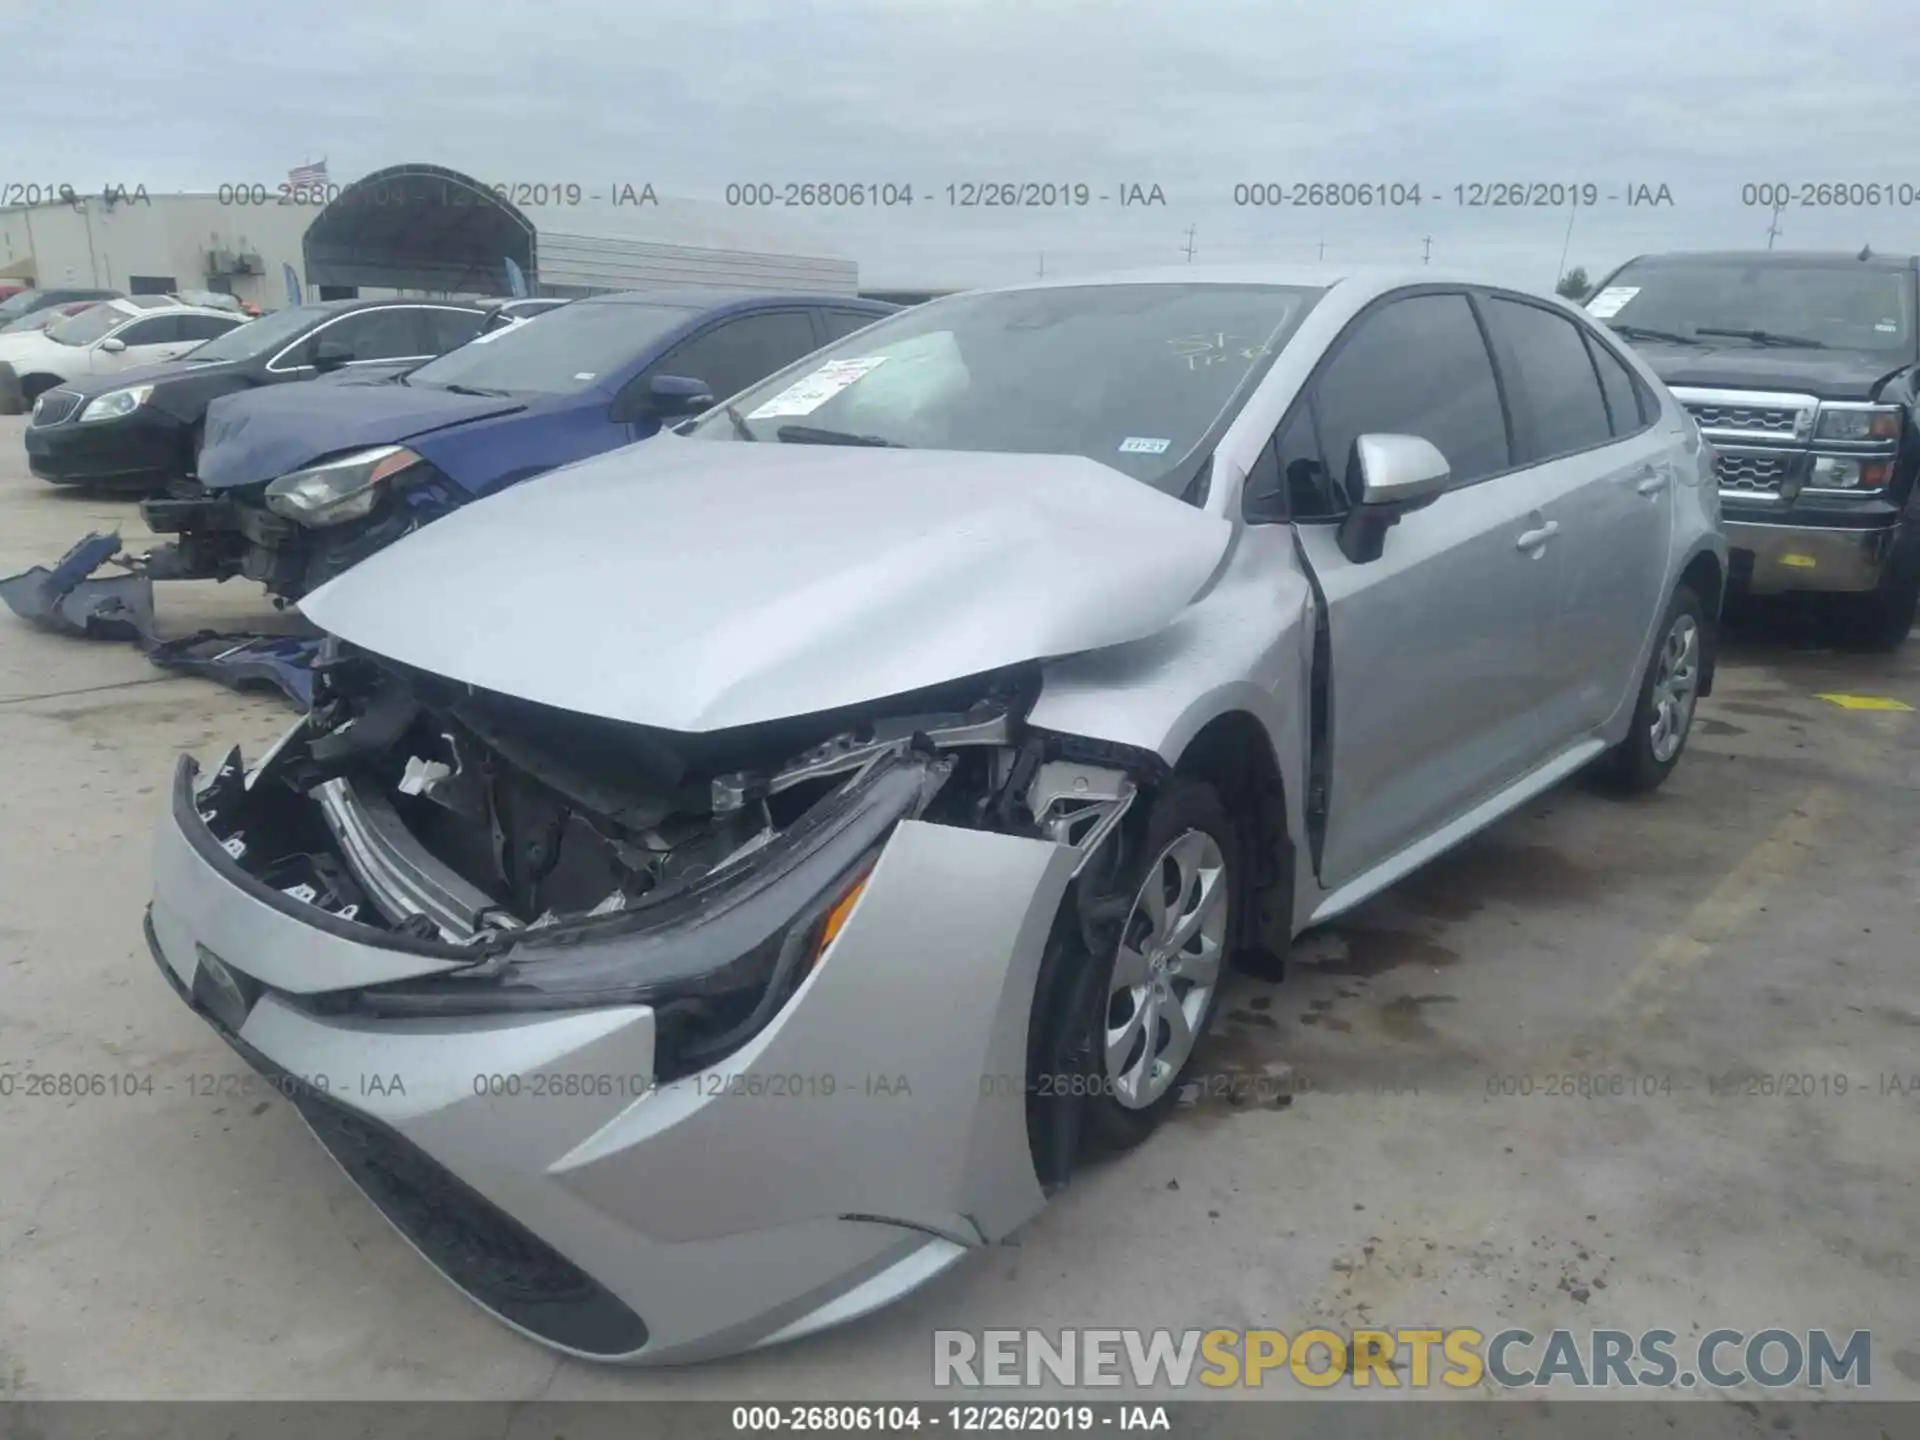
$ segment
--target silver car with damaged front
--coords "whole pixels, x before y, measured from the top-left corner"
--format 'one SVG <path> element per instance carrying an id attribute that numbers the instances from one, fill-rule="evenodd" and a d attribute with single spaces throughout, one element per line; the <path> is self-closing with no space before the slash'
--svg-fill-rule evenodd
<path id="1" fill-rule="evenodd" d="M 332 634 L 310 716 L 250 770 L 236 753 L 204 775 L 184 759 L 157 840 L 150 939 L 174 988 L 254 1064 L 285 1080 L 318 1139 L 423 1256 L 493 1314 L 556 1348 L 593 1358 L 666 1363 L 750 1349 L 845 1321 L 894 1299 L 1030 1220 L 1086 1154 L 1138 1144 L 1178 1102 L 1233 966 L 1273 977 L 1298 931 L 1332 918 L 1576 769 L 1644 790 L 1671 772 L 1711 675 L 1726 557 L 1700 434 L 1645 367 L 1567 305 L 1434 273 L 1182 271 L 955 296 L 882 320 L 669 435 L 562 470 L 432 525 L 308 597 L 304 609 Z"/>

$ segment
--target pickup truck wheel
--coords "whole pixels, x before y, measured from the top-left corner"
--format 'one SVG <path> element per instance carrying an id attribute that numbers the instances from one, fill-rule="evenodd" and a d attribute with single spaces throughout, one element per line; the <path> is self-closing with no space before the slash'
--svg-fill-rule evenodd
<path id="1" fill-rule="evenodd" d="M 1837 639 L 1845 648 L 1873 652 L 1893 651 L 1905 641 L 1920 610 L 1920 534 L 1910 521 L 1879 585 L 1874 591 L 1858 595 L 1835 596 Z"/>
<path id="2" fill-rule="evenodd" d="M 1663 784 L 1683 753 L 1696 710 L 1708 631 L 1702 603 L 1687 585 L 1678 586 L 1660 626 L 1659 636 L 1644 673 L 1628 735 L 1595 766 L 1595 776 L 1609 787 L 1624 793 L 1648 793 Z"/>
<path id="3" fill-rule="evenodd" d="M 1177 778 L 1161 788 L 1146 819 L 1134 860 L 1113 889 L 1128 905 L 1112 947 L 1093 967 L 1100 983 L 1090 987 L 1091 1091 L 1085 1116 L 1085 1136 L 1094 1148 L 1111 1152 L 1131 1148 L 1146 1139 L 1175 1105 L 1217 1009 L 1241 902 L 1236 829 L 1212 785 Z"/>

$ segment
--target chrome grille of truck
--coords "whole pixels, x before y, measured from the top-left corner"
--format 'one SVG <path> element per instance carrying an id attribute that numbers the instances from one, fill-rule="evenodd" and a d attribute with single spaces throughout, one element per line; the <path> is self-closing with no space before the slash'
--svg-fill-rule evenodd
<path id="1" fill-rule="evenodd" d="M 1775 434 L 1791 438 L 1796 434 L 1798 412 L 1793 409 L 1711 405 L 1696 405 L 1688 408 L 1702 429 Z"/>
<path id="2" fill-rule="evenodd" d="M 1717 456 L 1715 467 L 1718 484 L 1721 489 L 1757 493 L 1777 493 L 1790 470 L 1791 456 L 1730 455 L 1722 453 Z"/>

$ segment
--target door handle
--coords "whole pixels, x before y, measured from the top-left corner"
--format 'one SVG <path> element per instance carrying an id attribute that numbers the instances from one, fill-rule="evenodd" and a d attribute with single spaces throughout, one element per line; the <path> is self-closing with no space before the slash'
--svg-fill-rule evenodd
<path id="1" fill-rule="evenodd" d="M 1523 532 L 1516 538 L 1516 548 L 1522 551 L 1533 551 L 1542 547 L 1560 531 L 1558 521 L 1549 521 L 1539 528 Z"/>
<path id="2" fill-rule="evenodd" d="M 1643 496 L 1654 496 L 1666 487 L 1667 477 L 1663 471 L 1656 469 L 1650 469 L 1641 474 L 1635 485 L 1636 492 Z"/>

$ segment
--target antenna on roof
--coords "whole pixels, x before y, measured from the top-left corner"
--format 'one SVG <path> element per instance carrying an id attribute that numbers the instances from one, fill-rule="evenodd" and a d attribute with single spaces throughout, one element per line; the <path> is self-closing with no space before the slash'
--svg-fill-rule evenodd
<path id="1" fill-rule="evenodd" d="M 1861 261 L 1865 261 L 1871 258 L 1872 253 L 1870 245 L 1864 245 L 1856 258 Z"/>

